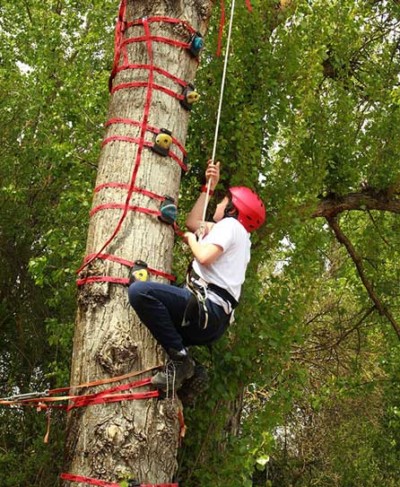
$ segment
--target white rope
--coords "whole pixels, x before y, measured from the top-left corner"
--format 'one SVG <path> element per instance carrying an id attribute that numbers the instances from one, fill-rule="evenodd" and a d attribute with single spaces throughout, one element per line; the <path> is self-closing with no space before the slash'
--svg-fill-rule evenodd
<path id="1" fill-rule="evenodd" d="M 216 154 L 217 142 L 218 138 L 222 107 L 226 76 L 228 61 L 232 29 L 234 12 L 235 4 L 235 0 L 232 0 L 231 6 L 229 26 L 228 33 L 227 42 L 224 60 L 224 64 L 221 82 L 220 94 L 215 131 L 213 149 L 211 159 L 211 163 L 214 164 Z M 203 210 L 202 221 L 202 227 L 204 225 L 209 198 L 211 182 L 211 177 L 207 183 L 206 197 L 204 206 Z"/>

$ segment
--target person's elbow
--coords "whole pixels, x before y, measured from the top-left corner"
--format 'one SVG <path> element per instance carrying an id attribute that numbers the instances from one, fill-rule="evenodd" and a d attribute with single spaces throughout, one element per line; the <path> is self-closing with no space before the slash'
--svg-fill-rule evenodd
<path id="1" fill-rule="evenodd" d="M 198 261 L 200 265 L 207 266 L 213 263 L 213 262 L 217 259 L 212 256 L 201 256 L 197 258 L 197 262 Z"/>

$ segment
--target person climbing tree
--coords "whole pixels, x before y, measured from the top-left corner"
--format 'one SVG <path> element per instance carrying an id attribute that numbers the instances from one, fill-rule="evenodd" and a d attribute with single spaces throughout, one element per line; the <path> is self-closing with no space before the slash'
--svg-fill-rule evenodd
<path id="1" fill-rule="evenodd" d="M 231 187 L 227 194 L 217 206 L 213 218 L 214 222 L 202 222 L 202 211 L 208 202 L 208 193 L 212 195 L 220 177 L 220 162 L 214 164 L 209 160 L 205 174 L 209 187 L 203 186 L 202 191 L 193 208 L 187 217 L 186 224 L 189 230 L 183 237 L 193 253 L 194 259 L 188 272 L 187 281 L 183 288 L 151 281 L 134 280 L 128 290 L 130 303 L 143 323 L 167 353 L 170 359 L 166 367 L 152 378 L 152 384 L 162 390 L 179 389 L 185 381 L 193 376 L 195 369 L 195 363 L 188 351 L 188 346 L 197 345 L 208 345 L 220 338 L 228 328 L 234 309 L 238 304 L 247 266 L 250 259 L 250 242 L 249 233 L 260 227 L 265 222 L 265 207 L 258 195 L 247 187 Z"/>

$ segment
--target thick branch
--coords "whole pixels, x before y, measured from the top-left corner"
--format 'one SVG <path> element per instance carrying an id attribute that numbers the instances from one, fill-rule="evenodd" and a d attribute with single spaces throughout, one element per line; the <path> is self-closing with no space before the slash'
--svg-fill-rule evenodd
<path id="1" fill-rule="evenodd" d="M 379 313 L 388 319 L 400 340 L 400 327 L 390 312 L 382 302 L 374 291 L 372 283 L 367 278 L 362 261 L 349 239 L 344 234 L 341 229 L 335 216 L 327 216 L 326 218 L 329 225 L 335 234 L 337 240 L 345 246 L 356 267 L 361 280 L 369 295 L 371 300 L 373 301 Z"/>
<path id="2" fill-rule="evenodd" d="M 358 193 L 353 193 L 343 196 L 334 195 L 323 199 L 319 204 L 312 216 L 315 217 L 320 217 L 331 218 L 345 211 L 352 210 L 364 211 L 367 210 L 376 210 L 387 211 L 395 213 L 400 213 L 400 199 L 388 191 L 386 192 L 379 192 L 368 189 Z"/>

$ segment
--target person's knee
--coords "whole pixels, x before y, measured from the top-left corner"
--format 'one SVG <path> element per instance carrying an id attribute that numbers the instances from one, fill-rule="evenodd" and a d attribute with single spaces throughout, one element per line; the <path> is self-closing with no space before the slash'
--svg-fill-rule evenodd
<path id="1" fill-rule="evenodd" d="M 128 293 L 129 301 L 132 307 L 135 309 L 140 306 L 140 304 L 142 301 L 147 291 L 148 287 L 146 282 L 140 281 L 135 281 L 129 286 Z"/>

